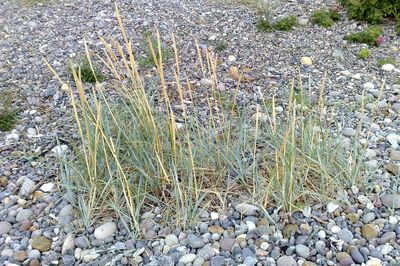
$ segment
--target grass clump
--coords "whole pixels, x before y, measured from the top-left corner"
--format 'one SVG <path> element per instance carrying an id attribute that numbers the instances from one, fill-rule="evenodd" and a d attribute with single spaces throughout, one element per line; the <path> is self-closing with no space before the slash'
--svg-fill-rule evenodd
<path id="1" fill-rule="evenodd" d="M 217 52 L 221 52 L 227 49 L 228 47 L 228 46 L 224 41 L 220 40 L 221 41 L 218 41 L 215 47 L 215 49 Z"/>
<path id="2" fill-rule="evenodd" d="M 258 22 L 257 23 L 257 28 L 259 31 L 270 32 L 276 30 L 284 31 L 288 31 L 292 30 L 293 27 L 297 25 L 297 19 L 295 16 L 291 15 L 284 18 L 283 18 L 275 23 L 271 23 L 269 19 L 263 17 L 259 18 Z"/>
<path id="3" fill-rule="evenodd" d="M 76 196 L 83 224 L 88 226 L 105 216 L 117 216 L 132 234 L 141 235 L 141 214 L 157 205 L 162 209 L 162 223 L 179 227 L 186 227 L 195 224 L 201 211 L 210 207 L 223 208 L 231 201 L 238 199 L 251 202 L 265 209 L 273 207 L 287 211 L 298 210 L 299 206 L 308 205 L 323 201 L 340 200 L 339 192 L 362 181 L 361 155 L 352 151 L 346 156 L 337 138 L 331 135 L 330 122 L 324 119 L 329 117 L 323 99 L 323 85 L 316 91 L 320 95 L 318 104 L 307 106 L 301 83 L 291 82 L 285 119 L 279 123 L 276 113 L 274 96 L 269 106 L 259 106 L 251 113 L 245 108 L 238 109 L 236 98 L 239 85 L 234 95 L 219 95 L 217 75 L 217 59 L 208 51 L 203 55 L 200 48 L 196 47 L 203 76 L 213 81 L 204 98 L 209 116 L 204 119 L 196 115 L 189 115 L 184 108 L 178 112 L 173 106 L 187 104 L 193 93 L 190 83 L 181 83 L 189 78 L 180 76 L 179 56 L 173 36 L 175 63 L 168 72 L 164 70 L 163 54 L 155 52 L 162 50 L 159 35 L 156 44 L 149 47 L 159 78 L 158 86 L 155 91 L 145 89 L 145 81 L 138 72 L 130 40 L 126 35 L 118 9 L 116 13 L 124 42 L 102 40 L 106 54 L 103 58 L 104 65 L 114 72 L 117 82 L 107 89 L 115 92 L 112 98 L 108 97 L 106 90 L 100 86 L 88 93 L 83 85 L 81 76 L 74 72 L 75 87 L 63 83 L 63 87 L 70 96 L 78 134 L 81 140 L 77 145 L 74 159 L 65 163 L 61 178 L 66 188 L 72 190 Z M 165 78 L 165 73 L 174 73 L 174 81 Z M 300 88 L 300 97 L 293 96 L 295 86 Z M 260 91 L 261 102 L 267 102 Z M 225 109 L 218 105 L 225 101 Z M 235 115 L 231 115 L 231 109 L 235 109 Z M 109 47 L 108 43 L 112 43 L 115 49 Z"/>
<path id="4" fill-rule="evenodd" d="M 143 33 L 143 38 L 144 40 L 142 45 L 143 49 L 146 52 L 139 57 L 138 61 L 138 65 L 143 68 L 150 68 L 155 66 L 155 63 L 150 47 L 156 47 L 158 40 L 154 37 L 152 32 L 151 31 L 147 31 Z M 164 59 L 167 59 L 171 57 L 171 52 L 169 48 L 164 45 L 161 45 L 160 50 L 156 50 L 155 52 L 158 60 L 160 60 L 161 54 L 163 55 Z"/>
<path id="5" fill-rule="evenodd" d="M 371 53 L 371 51 L 367 48 L 363 48 L 363 50 L 362 48 L 358 54 L 358 57 L 363 60 L 365 60 L 370 57 Z"/>
<path id="6" fill-rule="evenodd" d="M 384 57 L 386 58 L 381 58 L 377 60 L 377 64 L 380 68 L 381 67 L 386 64 L 389 64 L 396 65 L 396 60 L 392 57 Z"/>
<path id="7" fill-rule="evenodd" d="M 339 20 L 340 18 L 340 14 L 335 10 L 317 10 L 312 13 L 312 21 L 313 23 L 326 28 L 331 27 L 334 23 L 334 22 Z"/>
<path id="8" fill-rule="evenodd" d="M 396 34 L 400 36 L 400 21 L 398 21 L 395 27 L 395 30 Z"/>
<path id="9" fill-rule="evenodd" d="M 346 36 L 345 39 L 352 43 L 362 43 L 367 44 L 370 46 L 377 46 L 378 44 L 378 37 L 382 35 L 383 33 L 382 27 L 378 26 L 370 26 L 370 27 L 363 31 L 356 33 L 351 34 Z"/>
<path id="10" fill-rule="evenodd" d="M 286 17 L 278 21 L 274 24 L 274 28 L 277 30 L 284 31 L 288 31 L 292 30 L 293 27 L 297 25 L 297 19 L 295 16 L 291 15 L 291 16 Z"/>
<path id="11" fill-rule="evenodd" d="M 83 82 L 91 83 L 102 82 L 106 80 L 106 78 L 100 71 L 98 66 L 87 57 L 84 58 L 75 63 L 70 63 L 68 67 L 69 71 L 73 76 L 75 72 L 79 76 Z"/>
<path id="12" fill-rule="evenodd" d="M 12 102 L 13 96 L 11 92 L 0 92 L 0 131 L 9 131 L 13 129 L 15 125 L 18 121 L 18 117 L 19 109 L 17 108 L 13 108 L 12 106 Z"/>

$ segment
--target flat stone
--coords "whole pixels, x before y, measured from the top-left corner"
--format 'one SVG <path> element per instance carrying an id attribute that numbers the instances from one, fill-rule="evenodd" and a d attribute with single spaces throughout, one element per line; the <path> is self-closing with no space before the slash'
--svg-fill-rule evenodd
<path id="1" fill-rule="evenodd" d="M 211 234 L 223 234 L 224 230 L 222 227 L 218 226 L 210 226 L 208 229 Z"/>
<path id="2" fill-rule="evenodd" d="M 337 252 L 336 258 L 341 266 L 351 266 L 354 262 L 352 258 L 348 253 L 344 252 L 339 252 L 338 254 Z"/>
<path id="3" fill-rule="evenodd" d="M 351 256 L 355 263 L 356 262 L 358 264 L 364 263 L 365 261 L 364 257 L 363 256 L 360 252 L 357 247 L 353 246 L 349 247 L 349 252 Z"/>
<path id="4" fill-rule="evenodd" d="M 388 231 L 390 232 L 385 232 L 381 237 L 377 239 L 377 243 L 380 244 L 384 244 L 396 239 L 396 234 L 397 233 L 393 232 Z"/>
<path id="5" fill-rule="evenodd" d="M 96 239 L 103 240 L 109 237 L 110 237 L 116 232 L 117 228 L 116 224 L 113 222 L 108 222 L 96 228 L 94 232 L 94 235 Z"/>
<path id="6" fill-rule="evenodd" d="M 1 221 L 0 224 L 0 235 L 6 234 L 12 229 L 12 225 L 8 222 L 4 221 Z"/>
<path id="7" fill-rule="evenodd" d="M 245 203 L 240 203 L 235 206 L 235 210 L 241 214 L 247 216 L 252 216 L 256 215 L 256 214 L 259 210 L 260 209 L 256 206 Z"/>
<path id="8" fill-rule="evenodd" d="M 277 266 L 297 266 L 297 264 L 294 258 L 290 256 L 284 256 L 280 257 L 277 261 Z"/>
<path id="9" fill-rule="evenodd" d="M 16 220 L 17 222 L 21 222 L 25 220 L 27 220 L 33 215 L 33 211 L 29 209 L 24 209 L 22 210 L 17 213 Z"/>
<path id="10" fill-rule="evenodd" d="M 221 256 L 214 256 L 216 257 L 212 257 L 210 261 L 210 266 L 221 266 L 225 265 L 225 257 Z"/>
<path id="11" fill-rule="evenodd" d="M 184 255 L 179 259 L 179 263 L 185 264 L 192 263 L 196 258 L 196 254 L 190 253 L 185 255 Z"/>
<path id="12" fill-rule="evenodd" d="M 41 236 L 39 236 L 32 239 L 31 244 L 32 248 L 36 249 L 42 252 L 46 252 L 46 251 L 50 250 L 51 246 L 51 240 L 48 239 L 48 238 Z"/>
<path id="13" fill-rule="evenodd" d="M 220 241 L 220 246 L 223 251 L 227 251 L 230 252 L 233 246 L 236 242 L 236 240 L 232 238 L 222 238 Z"/>
<path id="14" fill-rule="evenodd" d="M 389 163 L 385 165 L 385 169 L 389 172 L 394 175 L 398 175 L 400 172 L 400 164 L 396 164 L 396 163 L 389 162 Z"/>
<path id="15" fill-rule="evenodd" d="M 395 68 L 396 67 L 392 64 L 386 64 L 382 65 L 381 69 L 388 72 L 392 72 Z"/>
<path id="16" fill-rule="evenodd" d="M 381 201 L 384 206 L 391 208 L 396 208 L 394 209 L 400 208 L 400 194 L 390 194 L 381 197 Z"/>
<path id="17" fill-rule="evenodd" d="M 69 234 L 64 240 L 63 242 L 62 249 L 61 253 L 64 254 L 68 253 L 67 252 L 75 249 L 75 235 L 73 234 Z"/>
<path id="18" fill-rule="evenodd" d="M 393 150 L 392 152 L 391 150 L 390 158 L 395 161 L 400 161 L 400 151 L 398 150 Z"/>

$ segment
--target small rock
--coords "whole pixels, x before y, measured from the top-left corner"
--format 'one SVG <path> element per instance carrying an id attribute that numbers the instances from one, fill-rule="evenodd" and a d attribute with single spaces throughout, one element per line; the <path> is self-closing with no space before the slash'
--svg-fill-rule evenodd
<path id="1" fill-rule="evenodd" d="M 349 248 L 349 252 L 354 261 L 355 262 L 359 264 L 364 263 L 365 261 L 364 257 L 363 256 L 359 251 L 357 247 L 353 246 L 352 246 L 350 247 Z"/>
<path id="2" fill-rule="evenodd" d="M 396 175 L 400 173 L 400 164 L 396 164 L 391 162 L 389 163 L 385 166 L 385 168 L 386 170 L 394 175 Z"/>
<path id="3" fill-rule="evenodd" d="M 384 244 L 396 239 L 396 234 L 397 233 L 393 232 L 388 231 L 390 232 L 385 232 L 381 237 L 377 239 L 377 243 L 380 244 Z"/>
<path id="4" fill-rule="evenodd" d="M 64 145 L 58 145 L 51 149 L 53 150 L 51 150 L 55 155 L 59 156 L 63 156 L 69 149 L 68 146 L 63 144 Z"/>
<path id="5" fill-rule="evenodd" d="M 382 266 L 382 264 L 381 260 L 380 260 L 376 258 L 372 258 L 366 262 L 366 266 Z"/>
<path id="6" fill-rule="evenodd" d="M 20 262 L 22 262 L 26 260 L 27 258 L 27 252 L 25 251 L 17 251 L 13 253 L 13 255 L 14 259 Z"/>
<path id="7" fill-rule="evenodd" d="M 117 228 L 116 224 L 113 222 L 108 222 L 96 228 L 94 232 L 94 235 L 96 239 L 103 240 L 109 237 L 110 237 L 116 232 Z"/>
<path id="8" fill-rule="evenodd" d="M 361 233 L 362 231 L 362 235 L 366 240 L 370 240 L 374 238 L 378 237 L 379 232 L 378 228 L 375 225 L 371 224 L 365 224 L 362 228 Z"/>
<path id="9" fill-rule="evenodd" d="M 53 183 L 45 183 L 47 184 L 43 184 L 40 188 L 43 192 L 52 192 L 54 190 L 55 186 L 55 184 Z"/>
<path id="10" fill-rule="evenodd" d="M 280 257 L 277 261 L 277 266 L 297 266 L 297 264 L 293 257 L 289 256 L 284 256 Z"/>
<path id="11" fill-rule="evenodd" d="M 299 228 L 297 224 L 286 224 L 282 230 L 282 233 L 285 238 L 288 239 L 297 232 Z"/>
<path id="12" fill-rule="evenodd" d="M 300 61 L 301 63 L 301 64 L 309 66 L 313 64 L 312 59 L 309 57 L 301 57 Z"/>
<path id="13" fill-rule="evenodd" d="M 221 266 L 225 265 L 225 257 L 221 256 L 214 256 L 216 257 L 212 257 L 210 261 L 210 266 Z"/>
<path id="14" fill-rule="evenodd" d="M 179 259 L 179 263 L 181 263 L 185 265 L 185 264 L 192 263 L 196 258 L 196 254 L 190 253 L 185 255 L 184 255 Z"/>
<path id="15" fill-rule="evenodd" d="M 297 256 L 304 258 L 308 258 L 310 255 L 310 249 L 306 246 L 302 244 L 299 244 L 295 246 L 295 249 Z"/>
<path id="16" fill-rule="evenodd" d="M 244 203 L 240 203 L 235 206 L 235 210 L 241 214 L 247 216 L 252 216 L 256 215 L 256 214 L 259 210 L 259 208 L 253 205 L 248 204 Z"/>
<path id="17" fill-rule="evenodd" d="M 4 234 L 6 234 L 11 230 L 12 226 L 9 222 L 4 221 L 0 221 L 0 236 Z"/>
<path id="18" fill-rule="evenodd" d="M 205 87 L 208 88 L 212 87 L 213 85 L 213 81 L 210 79 L 203 78 L 200 80 L 200 84 Z"/>
<path id="19" fill-rule="evenodd" d="M 393 208 L 397 209 L 400 208 L 400 194 L 390 194 L 381 197 L 381 201 L 383 205 L 389 208 Z"/>
<path id="20" fill-rule="evenodd" d="M 338 231 L 338 235 L 339 239 L 343 240 L 345 243 L 349 243 L 353 238 L 353 233 L 351 232 L 347 229 L 344 229 L 339 232 Z"/>
<path id="21" fill-rule="evenodd" d="M 354 137 L 356 134 L 356 130 L 352 128 L 346 128 L 342 131 L 342 135 L 348 137 Z"/>
<path id="22" fill-rule="evenodd" d="M 393 150 L 390 155 L 390 158 L 395 161 L 400 161 L 400 151 L 398 150 Z"/>
<path id="23" fill-rule="evenodd" d="M 171 246 L 169 247 L 173 247 L 179 243 L 178 237 L 177 236 L 173 234 L 170 234 L 166 236 L 164 240 L 166 245 Z"/>
<path id="24" fill-rule="evenodd" d="M 30 209 L 23 209 L 17 213 L 16 220 L 17 222 L 21 222 L 25 220 L 27 220 L 33 215 L 33 211 Z"/>
<path id="25" fill-rule="evenodd" d="M 42 252 L 46 252 L 46 251 L 50 250 L 51 246 L 51 240 L 48 239 L 48 238 L 41 236 L 39 236 L 32 239 L 31 244 L 32 248 L 36 249 Z"/>
<path id="26" fill-rule="evenodd" d="M 231 62 L 235 62 L 236 61 L 236 57 L 233 55 L 229 55 L 228 57 L 228 61 Z"/>
<path id="27" fill-rule="evenodd" d="M 386 64 L 382 65 L 381 69 L 388 72 L 392 72 L 395 68 L 396 67 L 392 64 Z"/>
<path id="28" fill-rule="evenodd" d="M 71 234 L 69 234 L 64 240 L 62 247 L 62 248 L 61 254 L 65 255 L 68 251 L 76 249 L 75 248 L 75 235 Z"/>
<path id="29" fill-rule="evenodd" d="M 31 178 L 25 177 L 19 192 L 21 196 L 28 196 L 34 191 L 36 183 L 30 179 Z"/>
<path id="30" fill-rule="evenodd" d="M 83 250 L 80 255 L 80 259 L 84 261 L 84 262 L 88 262 L 92 261 L 96 259 L 100 256 L 100 254 L 96 252 L 96 251 L 92 249 L 93 250 Z"/>
<path id="31" fill-rule="evenodd" d="M 230 238 L 224 238 L 220 240 L 220 246 L 222 250 L 229 252 L 233 249 L 232 248 L 236 241 L 234 240 L 236 239 Z"/>
<path id="32" fill-rule="evenodd" d="M 219 235 L 223 234 L 224 230 L 222 227 L 218 226 L 211 226 L 208 228 L 210 233 L 213 234 L 221 234 Z"/>

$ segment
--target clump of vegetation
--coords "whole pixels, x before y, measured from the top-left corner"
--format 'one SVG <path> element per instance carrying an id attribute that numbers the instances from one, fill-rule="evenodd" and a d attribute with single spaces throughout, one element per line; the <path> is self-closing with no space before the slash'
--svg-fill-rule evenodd
<path id="1" fill-rule="evenodd" d="M 221 52 L 227 49 L 228 47 L 228 46 L 223 40 L 219 40 L 221 41 L 218 41 L 215 47 L 215 49 L 216 51 Z"/>
<path id="2" fill-rule="evenodd" d="M 0 131 L 9 131 L 15 127 L 13 126 L 17 123 L 19 110 L 18 108 L 13 108 L 12 106 L 12 102 L 13 96 L 11 92 L 0 92 Z"/>
<path id="3" fill-rule="evenodd" d="M 277 21 L 276 23 L 271 23 L 269 19 L 264 18 L 260 18 L 257 24 L 257 28 L 259 31 L 263 31 L 270 32 L 276 30 L 284 31 L 288 31 L 292 30 L 293 27 L 297 25 L 297 19 L 295 16 L 291 15 Z"/>
<path id="4" fill-rule="evenodd" d="M 365 60 L 370 57 L 371 53 L 371 51 L 367 48 L 363 48 L 363 50 L 362 48 L 358 54 L 358 57 L 361 59 Z"/>
<path id="5" fill-rule="evenodd" d="M 400 36 L 400 21 L 398 21 L 395 27 L 395 30 L 396 34 Z"/>
<path id="6" fill-rule="evenodd" d="M 159 53 L 159 50 L 154 48 L 157 47 L 158 40 L 154 37 L 152 32 L 151 31 L 147 31 L 143 33 L 143 49 L 145 53 L 139 57 L 138 62 L 139 66 L 143 68 L 150 68 L 155 66 L 155 60 L 160 61 L 160 59 L 164 59 L 163 60 L 167 59 L 171 57 L 171 52 L 169 48 L 164 45 L 161 45 L 161 53 Z M 156 58 L 154 58 L 153 54 L 154 51 Z M 152 51 L 153 48 L 153 52 Z"/>
<path id="7" fill-rule="evenodd" d="M 72 73 L 70 74 L 75 73 L 79 76 L 80 76 L 82 81 L 84 82 L 91 83 L 102 82 L 106 80 L 106 78 L 101 72 L 99 69 L 98 65 L 93 62 L 92 60 L 87 57 L 84 57 L 84 58 L 74 63 L 70 63 L 68 67 L 68 70 Z"/>
<path id="8" fill-rule="evenodd" d="M 400 1 L 392 0 L 340 0 L 339 2 L 347 9 L 347 13 L 349 18 L 354 19 L 361 21 L 366 21 L 371 23 L 376 24 L 382 23 L 385 18 L 395 18 L 398 22 L 400 18 Z"/>
<path id="9" fill-rule="evenodd" d="M 240 195 L 265 210 L 271 206 L 286 211 L 298 210 L 300 206 L 340 199 L 340 192 L 365 179 L 362 167 L 363 150 L 344 151 L 336 137 L 332 136 L 333 129 L 329 127 L 331 115 L 323 104 L 324 86 L 306 88 L 320 95 L 318 104 L 307 106 L 301 81 L 290 83 L 285 120 L 278 122 L 273 98 L 270 107 L 260 106 L 250 113 L 246 108 L 240 109 L 229 103 L 226 109 L 237 109 L 235 117 L 217 105 L 226 97 L 236 102 L 236 96 L 205 97 L 205 105 L 210 116 L 205 119 L 185 112 L 178 113 L 173 110 L 174 105 L 187 103 L 184 97 L 190 97 L 192 90 L 190 84 L 183 84 L 179 73 L 179 61 L 168 71 L 155 59 L 155 65 L 159 79 L 157 92 L 146 90 L 136 66 L 129 39 L 126 35 L 117 8 L 116 13 L 126 43 L 121 44 L 116 40 L 111 41 L 121 48 L 117 51 L 105 46 L 105 62 L 113 69 L 119 83 L 114 84 L 116 95 L 111 100 L 102 89 L 87 92 L 80 81 L 81 76 L 74 75 L 75 88 L 63 83 L 63 87 L 69 94 L 74 112 L 77 131 L 81 139 L 76 156 L 64 164 L 60 180 L 75 193 L 84 226 L 89 226 L 105 216 L 117 216 L 128 231 L 137 234 L 141 233 L 141 213 L 158 205 L 163 211 L 162 222 L 180 227 L 192 226 L 198 219 L 199 213 L 210 206 L 226 206 L 228 199 Z M 204 59 L 199 51 L 199 63 L 204 75 L 217 83 L 217 61 L 210 52 Z M 163 101 L 162 105 L 156 104 L 152 93 L 161 94 Z M 165 73 L 175 72 L 174 83 L 169 77 L 167 82 Z M 300 88 L 300 96 L 295 96 L 294 86 Z M 259 90 L 260 102 L 265 102 L 263 95 Z M 159 40 L 154 50 L 161 49 Z M 211 94 L 219 93 L 211 88 Z M 174 53 L 178 54 L 174 43 Z M 131 81 L 128 86 L 125 80 Z"/>
<path id="10" fill-rule="evenodd" d="M 288 31 L 292 30 L 293 27 L 297 25 L 297 19 L 295 16 L 291 15 L 289 16 L 284 18 L 278 21 L 274 24 L 274 28 L 277 30 L 284 31 Z"/>
<path id="11" fill-rule="evenodd" d="M 352 43 L 362 43 L 367 44 L 370 46 L 377 46 L 379 43 L 379 39 L 378 39 L 383 33 L 382 27 L 378 26 L 370 26 L 370 27 L 360 32 L 351 34 L 346 36 L 345 39 Z"/>
<path id="12" fill-rule="evenodd" d="M 317 10 L 312 13 L 312 21 L 313 23 L 326 28 L 331 27 L 334 23 L 334 22 L 339 20 L 340 18 L 340 14 L 335 10 Z"/>
<path id="13" fill-rule="evenodd" d="M 380 68 L 381 67 L 386 64 L 389 64 L 396 65 L 396 60 L 392 57 L 384 57 L 386 58 L 381 58 L 377 60 L 377 64 Z"/>

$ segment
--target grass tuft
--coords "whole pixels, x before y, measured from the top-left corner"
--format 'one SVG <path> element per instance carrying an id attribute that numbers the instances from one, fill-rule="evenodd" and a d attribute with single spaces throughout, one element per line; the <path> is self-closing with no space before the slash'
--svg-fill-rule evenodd
<path id="1" fill-rule="evenodd" d="M 12 107 L 12 102 L 13 94 L 10 92 L 0 92 L 0 131 L 9 131 L 13 129 L 15 125 L 18 121 L 18 117 L 19 109 L 17 108 Z"/>
<path id="2" fill-rule="evenodd" d="M 362 48 L 358 54 L 358 57 L 363 60 L 365 60 L 370 57 L 371 53 L 371 51 L 367 48 L 363 48 L 363 50 Z"/>
<path id="3" fill-rule="evenodd" d="M 263 17 L 259 18 L 259 19 L 256 26 L 259 31 L 270 32 L 276 30 L 284 31 L 288 31 L 292 30 L 293 27 L 297 25 L 297 19 L 296 17 L 291 15 L 284 18 L 280 20 L 273 24 L 266 18 Z"/>
<path id="4" fill-rule="evenodd" d="M 75 63 L 71 63 L 68 65 L 68 69 L 72 76 L 75 74 L 77 74 L 83 82 L 91 83 L 102 82 L 106 80 L 106 77 L 100 72 L 99 67 L 86 57 L 82 59 L 81 59 Z"/>
<path id="5" fill-rule="evenodd" d="M 381 67 L 386 64 L 389 64 L 396 65 L 396 60 L 392 57 L 388 56 L 390 57 L 381 58 L 377 60 L 377 64 L 380 68 Z"/>
<path id="6" fill-rule="evenodd" d="M 230 95 L 225 95 L 217 90 L 218 83 L 217 74 L 218 70 L 217 59 L 207 50 L 204 56 L 197 45 L 198 61 L 204 77 L 212 80 L 212 86 L 206 91 L 204 100 L 209 116 L 205 119 L 195 114 L 190 116 L 186 108 L 175 109 L 176 105 L 194 108 L 192 87 L 188 77 L 181 77 L 178 51 L 173 37 L 175 64 L 165 67 L 160 36 L 156 35 L 156 43 L 149 42 L 149 47 L 159 79 L 154 90 L 147 90 L 137 67 L 130 40 L 126 35 L 118 8 L 116 12 L 124 42 L 102 40 L 106 54 L 102 58 L 103 65 L 111 71 L 118 82 L 105 86 L 97 84 L 88 92 L 84 87 L 81 74 L 73 72 L 75 84 L 72 88 L 59 78 L 63 88 L 70 96 L 76 127 L 81 140 L 75 148 L 75 157 L 64 164 L 63 183 L 77 195 L 77 206 L 80 210 L 82 222 L 87 227 L 106 216 L 119 217 L 130 231 L 137 235 L 141 234 L 141 213 L 158 205 L 162 210 L 162 223 L 185 228 L 195 225 L 203 209 L 226 207 L 229 202 L 237 199 L 237 195 L 266 209 L 272 206 L 285 211 L 298 210 L 302 206 L 330 200 L 341 201 L 340 192 L 354 184 L 360 184 L 363 174 L 362 161 L 363 153 L 356 144 L 351 151 L 344 151 L 334 130 L 331 126 L 334 112 L 330 114 L 324 104 L 324 83 L 313 92 L 319 93 L 319 101 L 314 104 L 307 100 L 301 81 L 291 83 L 284 118 L 278 119 L 274 95 L 269 105 L 259 106 L 252 112 L 246 108 L 239 108 L 236 98 L 239 87 Z M 174 82 L 166 81 L 165 73 L 174 73 Z M 263 103 L 267 103 L 261 91 L 258 91 Z M 295 96 L 295 87 L 299 88 L 300 94 Z"/>
<path id="7" fill-rule="evenodd" d="M 382 27 L 378 26 L 370 26 L 370 27 L 360 32 L 351 34 L 346 36 L 345 39 L 352 43 L 364 43 L 369 45 L 370 46 L 376 46 L 379 44 L 378 39 L 378 37 L 382 35 L 383 33 Z"/>
<path id="8" fill-rule="evenodd" d="M 313 23 L 326 28 L 331 27 L 334 23 L 336 21 L 340 20 L 340 14 L 335 10 L 315 10 L 312 14 L 312 21 Z"/>

